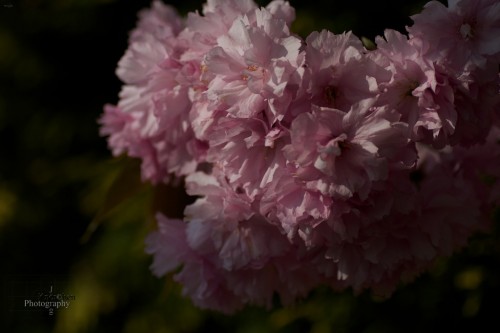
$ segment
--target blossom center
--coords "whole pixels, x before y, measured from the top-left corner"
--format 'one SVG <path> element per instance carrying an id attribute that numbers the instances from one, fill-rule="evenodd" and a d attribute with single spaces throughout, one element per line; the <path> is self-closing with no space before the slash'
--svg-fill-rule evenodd
<path id="1" fill-rule="evenodd" d="M 463 23 L 460 28 L 460 32 L 462 36 L 465 40 L 469 40 L 473 38 L 474 36 L 474 31 L 470 24 L 466 23 Z"/>
<path id="2" fill-rule="evenodd" d="M 406 90 L 405 89 L 404 97 L 414 97 L 413 92 L 420 84 L 416 81 L 411 81 L 413 82 L 410 82 Z"/>
<path id="3" fill-rule="evenodd" d="M 324 93 L 324 97 L 327 102 L 330 106 L 333 106 L 336 98 L 337 96 L 336 88 L 335 87 L 330 85 L 325 87 L 323 93 Z"/>
<path id="4" fill-rule="evenodd" d="M 265 69 L 257 66 L 258 65 L 248 65 L 245 70 L 244 69 L 241 75 L 241 79 L 244 81 L 248 81 L 251 77 L 252 78 L 264 79 L 265 75 Z"/>

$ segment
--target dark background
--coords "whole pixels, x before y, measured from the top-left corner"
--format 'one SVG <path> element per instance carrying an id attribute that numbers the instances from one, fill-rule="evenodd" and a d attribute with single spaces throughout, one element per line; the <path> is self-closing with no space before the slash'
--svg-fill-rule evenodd
<path id="1" fill-rule="evenodd" d="M 121 84 L 114 73 L 118 61 L 127 47 L 128 32 L 135 26 L 137 10 L 149 6 L 150 1 L 100 0 L 0 0 L 0 239 L 2 295 L 0 309 L 0 331 L 5 332 L 277 332 L 424 332 L 460 330 L 482 331 L 488 323 L 497 323 L 500 274 L 498 231 L 487 235 L 476 235 L 468 248 L 450 259 L 439 261 L 433 269 L 413 283 L 402 287 L 388 300 L 374 299 L 368 292 L 354 297 L 351 291 L 340 293 L 320 289 L 292 308 L 277 308 L 271 311 L 250 307 L 232 317 L 197 309 L 180 295 L 180 289 L 170 278 L 159 280 L 152 276 L 148 268 L 151 258 L 144 253 L 144 236 L 154 228 L 152 212 L 160 206 L 174 215 L 183 214 L 182 189 L 156 188 L 140 183 L 137 162 L 126 158 L 112 159 L 104 138 L 99 137 L 97 121 L 105 103 L 116 103 Z M 388 27 L 402 31 L 411 21 L 408 16 L 422 9 L 424 1 L 291 1 L 297 12 L 297 20 L 292 29 L 304 37 L 314 30 L 328 29 L 338 33 L 348 30 L 372 40 Z M 18 307 L 17 301 L 55 285 L 66 294 L 76 296 L 69 309 L 59 309 L 51 316 L 45 311 L 31 311 Z M 182 14 L 201 8 L 201 1 L 170 1 Z M 97 215 L 95 232 L 84 237 L 86 230 Z"/>

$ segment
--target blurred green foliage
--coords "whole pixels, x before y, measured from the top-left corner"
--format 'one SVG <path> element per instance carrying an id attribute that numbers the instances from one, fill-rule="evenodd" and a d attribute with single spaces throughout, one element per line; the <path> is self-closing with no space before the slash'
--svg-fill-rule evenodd
<path id="1" fill-rule="evenodd" d="M 327 289 L 319 289 L 293 307 L 270 310 L 250 307 L 232 316 L 197 309 L 181 295 L 180 287 L 171 278 L 157 279 L 148 270 L 152 259 L 144 253 L 144 238 L 154 227 L 154 212 L 160 210 L 179 218 L 188 200 L 181 187 L 154 187 L 140 182 L 137 162 L 126 158 L 112 159 L 103 138 L 99 137 L 97 123 L 103 104 L 116 102 L 121 83 L 114 75 L 116 64 L 126 48 L 128 31 L 134 27 L 138 10 L 149 5 L 149 1 L 85 0 L 0 0 L 0 127 L 2 158 L 0 165 L 0 251 L 3 255 L 1 273 L 4 293 L 8 275 L 17 274 L 63 274 L 68 277 L 64 292 L 76 296 L 69 309 L 58 309 L 53 317 L 43 313 L 10 312 L 5 297 L 1 298 L 0 331 L 5 332 L 122 332 L 126 333 L 145 332 L 314 332 L 424 332 L 461 330 L 481 331 L 497 320 L 497 301 L 500 290 L 500 247 L 498 222 L 491 234 L 477 235 L 467 249 L 449 259 L 439 261 L 429 273 L 424 274 L 413 283 L 402 287 L 388 300 L 377 299 L 366 293 L 356 296 L 350 291 L 336 293 Z M 338 33 L 351 28 L 358 36 L 372 40 L 386 28 L 402 30 L 412 22 L 407 17 L 422 8 L 424 1 L 402 1 L 350 2 L 321 0 L 317 1 L 290 1 L 297 10 L 297 20 L 292 29 L 304 37 L 313 30 L 326 28 Z M 173 5 L 183 13 L 201 8 L 201 1 L 172 1 Z"/>

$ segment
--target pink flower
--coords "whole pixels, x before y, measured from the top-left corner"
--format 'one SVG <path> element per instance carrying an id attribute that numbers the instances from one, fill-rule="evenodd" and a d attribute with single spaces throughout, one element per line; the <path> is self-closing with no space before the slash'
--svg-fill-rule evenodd
<path id="1" fill-rule="evenodd" d="M 206 195 L 185 209 L 188 222 L 169 219 L 158 214 L 159 231 L 152 233 L 147 240 L 147 251 L 155 256 L 152 268 L 157 275 L 161 276 L 181 265 L 182 269 L 174 278 L 184 285 L 183 293 L 190 296 L 198 306 L 232 313 L 246 303 L 270 306 L 275 292 L 281 295 L 284 302 L 291 302 L 298 296 L 306 294 L 317 281 L 300 263 L 300 258 L 294 247 L 280 231 L 252 210 L 245 195 L 236 193 L 226 184 L 219 182 L 215 177 L 200 173 L 196 173 L 187 178 L 189 194 Z M 291 273 L 298 274 L 296 278 L 290 279 L 286 276 Z"/>
<path id="2" fill-rule="evenodd" d="M 151 5 L 151 9 L 144 9 L 138 13 L 139 19 L 136 29 L 131 32 L 130 40 L 135 42 L 136 41 L 147 39 L 152 35 L 156 37 L 157 39 L 166 41 L 169 39 L 178 35 L 184 26 L 183 20 L 179 16 L 177 12 L 174 8 L 164 5 L 160 0 L 154 0 Z"/>
<path id="3" fill-rule="evenodd" d="M 275 17 L 265 9 L 261 9 L 236 19 L 227 34 L 218 38 L 216 47 L 210 50 L 204 59 L 208 74 L 211 79 L 207 92 L 209 100 L 220 108 L 235 116 L 245 118 L 253 117 L 265 111 L 272 122 L 282 117 L 292 97 L 291 93 L 287 88 L 292 77 L 301 63 L 299 52 L 301 45 L 301 40 L 289 35 L 288 27 L 285 21 Z"/>
<path id="4" fill-rule="evenodd" d="M 160 214 L 157 215 L 158 225 L 158 231 L 150 234 L 146 240 L 146 252 L 150 254 L 155 254 L 151 269 L 156 276 L 162 276 L 178 267 L 190 253 L 190 249 L 186 241 L 185 221 L 174 219 L 169 219 Z M 165 244 L 169 244 L 171 246 L 165 246 Z"/>
<path id="5" fill-rule="evenodd" d="M 102 136 L 109 136 L 108 141 L 109 146 L 112 151 L 113 155 L 118 156 L 124 152 L 130 144 L 129 139 L 127 134 L 132 134 L 133 132 L 126 128 L 133 121 L 133 117 L 129 114 L 122 112 L 117 108 L 108 104 L 104 106 L 104 113 L 98 122 L 103 126 L 99 129 Z"/>
<path id="6" fill-rule="evenodd" d="M 454 0 L 449 2 L 448 8 L 436 1 L 432 1 L 426 4 L 422 12 L 412 17 L 415 23 L 412 27 L 407 28 L 411 36 L 422 40 L 426 51 L 425 55 L 432 60 L 440 59 L 445 65 L 454 68 L 466 68 L 472 66 L 482 67 L 488 58 L 494 57 L 498 60 L 500 53 L 500 3 L 490 0 L 479 0 L 475 1 L 465 0 Z"/>
<path id="7" fill-rule="evenodd" d="M 333 221 L 328 221 L 328 225 L 336 228 L 339 232 L 329 233 L 324 225 L 319 232 L 323 239 L 322 243 L 326 260 L 319 269 L 327 275 L 333 287 L 342 288 L 350 286 L 357 292 L 368 288 L 379 294 L 387 296 L 391 294 L 401 279 L 411 279 L 432 264 L 437 257 L 449 255 L 455 250 L 464 246 L 469 236 L 474 232 L 483 228 L 483 223 L 479 218 L 479 203 L 471 183 L 463 177 L 438 164 L 425 169 L 422 179 L 418 181 L 418 187 L 398 189 L 400 180 L 408 184 L 410 173 L 406 173 L 406 180 L 401 178 L 383 191 L 372 191 L 368 199 L 360 203 L 350 202 L 351 210 L 343 213 Z M 391 193 L 390 200 L 400 200 L 406 207 L 402 210 L 397 202 L 387 204 L 387 193 Z M 380 212 L 380 205 L 386 208 Z"/>
<path id="8" fill-rule="evenodd" d="M 285 155 L 288 161 L 297 167 L 296 176 L 305 182 L 307 188 L 314 189 L 331 196 L 348 198 L 357 193 L 362 197 L 366 197 L 371 187 L 371 182 L 386 179 L 390 165 L 390 157 L 399 154 L 400 150 L 407 149 L 408 140 L 402 135 L 402 131 L 395 122 L 394 114 L 385 109 L 371 109 L 372 101 L 367 100 L 352 107 L 348 114 L 339 110 L 326 108 L 314 108 L 312 112 L 299 115 L 293 122 L 291 128 L 291 143 L 284 148 Z M 415 162 L 408 161 L 410 166 Z"/>
<path id="9" fill-rule="evenodd" d="M 488 220 L 487 216 L 494 210 L 494 207 L 500 203 L 500 168 L 498 168 L 500 161 L 500 146 L 499 142 L 500 136 L 500 131 L 498 127 L 493 127 L 489 133 L 484 144 L 467 147 L 463 147 L 457 146 L 439 153 L 439 159 L 433 162 L 444 165 L 469 181 L 474 187 L 475 194 L 482 206 L 482 214 L 486 217 L 485 220 Z"/>
<path id="10" fill-rule="evenodd" d="M 186 24 L 186 28 L 179 34 L 179 38 L 182 43 L 188 46 L 186 52 L 183 56 L 183 60 L 189 60 L 196 59 L 201 61 L 206 53 L 217 44 L 217 39 L 227 33 L 237 17 L 244 15 L 258 8 L 253 0 L 229 0 L 225 1 L 215 0 L 211 0 L 204 5 L 203 12 L 203 16 L 196 12 L 190 12 L 187 17 Z"/>
<path id="11" fill-rule="evenodd" d="M 327 195 L 323 195 L 317 191 L 308 189 L 298 182 L 289 174 L 282 174 L 265 187 L 262 198 L 260 202 L 260 213 L 268 219 L 268 221 L 280 227 L 290 240 L 294 240 L 298 236 L 307 245 L 311 245 L 312 241 L 310 235 L 312 229 L 330 216 L 332 199 Z"/>
<path id="12" fill-rule="evenodd" d="M 454 103 L 454 93 L 453 88 L 447 75 L 436 68 L 435 64 L 423 55 L 420 46 L 414 43 L 405 36 L 393 30 L 385 30 L 385 40 L 380 37 L 376 39 L 377 49 L 372 55 L 377 63 L 390 73 L 390 79 L 386 82 L 380 82 L 383 91 L 380 95 L 379 104 L 397 110 L 401 115 L 401 121 L 408 123 L 408 136 L 415 141 L 422 141 L 433 144 L 438 147 L 442 147 L 448 143 L 449 137 L 454 133 L 457 121 L 457 113 Z"/>
<path id="13" fill-rule="evenodd" d="M 313 32 L 306 38 L 306 64 L 307 68 L 303 85 L 307 92 L 307 98 L 309 102 L 315 105 L 348 111 L 352 105 L 361 100 L 375 96 L 378 92 L 377 81 L 372 77 L 371 68 L 375 65 L 364 55 L 365 51 L 360 40 L 350 32 L 339 35 L 335 35 L 328 31 L 324 30 L 320 32 Z"/>
<path id="14" fill-rule="evenodd" d="M 281 0 L 272 0 L 265 8 L 271 13 L 273 18 L 280 19 L 285 21 L 288 27 L 290 27 L 295 19 L 295 10 L 287 1 Z"/>
<path id="15" fill-rule="evenodd" d="M 146 240 L 146 252 L 155 256 L 151 268 L 156 275 L 160 277 L 182 265 L 182 270 L 173 278 L 183 284 L 183 294 L 191 297 L 192 300 L 198 307 L 216 309 L 228 313 L 236 310 L 242 308 L 243 304 L 240 298 L 226 288 L 224 279 L 211 262 L 191 248 L 187 238 L 186 222 L 167 218 L 158 213 L 157 217 L 159 230 L 149 235 Z"/>
<path id="16" fill-rule="evenodd" d="M 420 168 L 422 175 L 419 192 L 420 210 L 417 217 L 419 228 L 429 236 L 438 255 L 449 255 L 456 249 L 465 245 L 468 238 L 474 231 L 481 230 L 484 226 L 484 222 L 480 218 L 478 194 L 474 188 L 474 184 L 477 180 L 463 172 L 457 164 L 451 163 L 443 163 L 450 149 L 438 153 L 435 160 L 427 162 L 425 155 Z M 477 164 L 475 168 L 481 168 Z"/>
<path id="17" fill-rule="evenodd" d="M 203 159 L 203 147 L 195 138 L 189 122 L 189 111 L 191 107 L 189 92 L 190 73 L 177 58 L 183 51 L 177 44 L 175 39 L 181 28 L 180 20 L 174 10 L 158 2 L 154 2 L 151 9 L 141 12 L 138 26 L 131 35 L 129 48 L 119 62 L 117 74 L 125 83 L 120 94 L 120 100 L 116 108 L 107 107 L 101 122 L 103 126 L 102 134 L 111 136 L 109 143 L 115 154 L 127 152 L 128 156 L 142 158 L 142 178 L 156 183 L 167 181 L 170 173 L 180 176 L 188 174 L 194 171 L 198 162 Z M 120 118 L 120 127 L 115 123 Z M 189 82 L 183 85 L 178 82 Z"/>
<path id="18" fill-rule="evenodd" d="M 387 297 L 401 281 L 409 281 L 429 267 L 435 260 L 465 246 L 470 235 L 489 226 L 491 212 L 500 202 L 500 157 L 499 134 L 500 76 L 497 71 L 500 58 L 500 4 L 495 0 L 450 0 L 448 8 L 432 0 L 418 16 L 408 37 L 390 29 L 376 39 L 378 50 L 368 52 L 351 32 L 336 35 L 325 30 L 311 33 L 305 41 L 289 32 L 296 13 L 286 1 L 276 0 L 260 10 L 252 0 L 208 0 L 201 14 L 191 12 L 185 22 L 169 7 L 155 0 L 151 8 L 140 13 L 137 28 L 130 34 L 129 47 L 118 64 L 117 75 L 124 83 L 116 106 L 107 105 L 99 122 L 114 155 L 125 154 L 142 159 L 142 179 L 156 183 L 169 181 L 170 177 L 185 177 L 186 192 L 197 200 L 185 208 L 183 221 L 157 214 L 158 229 L 146 238 L 146 251 L 153 255 L 152 272 L 159 277 L 175 271 L 174 279 L 183 285 L 183 294 L 190 297 L 196 306 L 231 313 L 249 304 L 271 307 L 276 294 L 287 305 L 321 285 L 358 292 L 367 289 Z"/>
<path id="19" fill-rule="evenodd" d="M 458 116 L 457 123 L 455 131 L 449 140 L 451 145 L 471 146 L 478 143 L 484 143 L 494 121 L 495 113 L 498 109 L 498 103 L 500 95 L 498 92 L 498 78 L 495 71 L 497 63 L 491 63 L 483 69 L 479 69 L 469 73 L 464 73 L 459 77 L 454 80 L 455 94 L 455 103 Z"/>
<path id="20" fill-rule="evenodd" d="M 261 193 L 266 184 L 273 181 L 274 174 L 280 170 L 286 168 L 284 159 L 276 155 L 281 155 L 280 149 L 287 140 L 285 132 L 278 127 L 270 129 L 264 120 L 257 118 L 244 119 L 234 118 L 220 118 L 207 137 L 209 146 L 207 161 L 211 162 L 220 167 L 222 171 L 227 177 L 230 184 L 243 190 L 252 198 Z"/>

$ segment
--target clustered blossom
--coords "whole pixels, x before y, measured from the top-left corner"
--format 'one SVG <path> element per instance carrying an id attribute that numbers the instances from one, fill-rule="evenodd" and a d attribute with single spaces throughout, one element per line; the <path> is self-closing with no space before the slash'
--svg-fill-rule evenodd
<path id="1" fill-rule="evenodd" d="M 114 156 L 124 153 L 142 160 L 142 179 L 157 184 L 184 177 L 187 192 L 198 199 L 186 208 L 183 221 L 157 214 L 158 230 L 147 236 L 147 252 L 154 256 L 152 270 L 159 277 L 176 270 L 174 277 L 197 306 L 231 313 L 251 303 L 270 307 L 276 294 L 283 304 L 291 303 L 322 284 L 337 290 L 351 287 L 356 293 L 368 289 L 380 295 L 390 295 L 400 281 L 407 281 L 428 268 L 434 260 L 466 245 L 469 236 L 479 230 L 487 230 L 493 210 L 500 204 L 500 3 L 495 0 L 449 0 L 448 8 L 435 0 L 428 3 L 405 34 L 390 29 L 376 39 L 377 48 L 369 52 L 352 32 L 337 35 L 326 30 L 311 33 L 305 40 L 289 31 L 296 12 L 285 0 L 275 0 L 262 9 L 251 0 L 208 0 L 202 11 L 181 19 L 171 7 L 154 0 L 152 7 L 141 12 L 137 28 L 131 33 L 129 48 L 118 64 L 117 75 L 124 83 L 117 105 L 106 105 L 100 122 Z"/>

